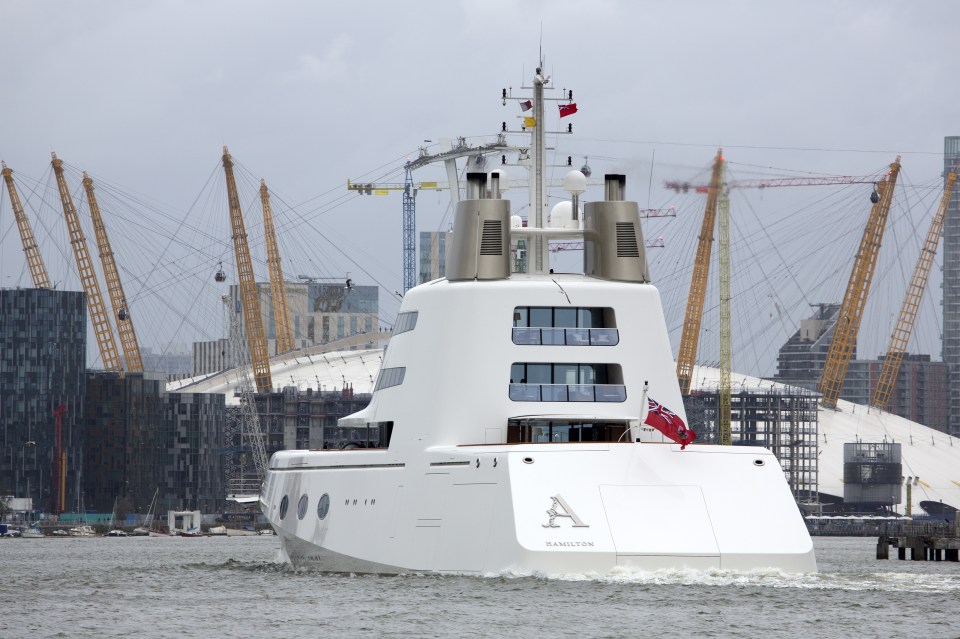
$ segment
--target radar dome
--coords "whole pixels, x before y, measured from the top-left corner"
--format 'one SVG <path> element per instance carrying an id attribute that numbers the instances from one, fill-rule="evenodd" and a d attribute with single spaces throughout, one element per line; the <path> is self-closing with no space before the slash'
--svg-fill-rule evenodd
<path id="1" fill-rule="evenodd" d="M 586 177 L 581 171 L 573 170 L 568 172 L 564 178 L 564 190 L 574 195 L 578 195 L 584 193 L 587 185 L 586 181 Z"/>
<path id="2" fill-rule="evenodd" d="M 574 220 L 572 214 L 572 203 L 569 201 L 561 201 L 552 208 L 550 214 L 550 228 L 577 229 L 581 228 L 579 220 Z M 581 212 L 578 206 L 578 213 L 582 213 Z M 577 217 L 582 219 L 582 214 Z"/>

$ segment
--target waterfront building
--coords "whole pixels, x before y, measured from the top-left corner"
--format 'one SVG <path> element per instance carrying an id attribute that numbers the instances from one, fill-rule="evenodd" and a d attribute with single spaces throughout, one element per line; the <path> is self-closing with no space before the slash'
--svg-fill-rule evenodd
<path id="1" fill-rule="evenodd" d="M 300 283 L 285 282 L 295 347 L 301 349 L 350 339 L 340 350 L 353 350 L 378 347 L 379 337 L 379 289 L 375 286 L 349 285 L 345 282 L 329 283 L 308 281 Z M 224 371 L 238 364 L 236 355 L 232 352 L 230 335 L 223 339 L 193 343 L 191 375 L 197 376 Z M 268 356 L 278 356 L 278 343 L 271 291 L 269 283 L 257 283 L 257 288 L 267 344 Z M 246 332 L 238 285 L 231 285 L 229 291 L 229 308 L 239 315 L 240 342 L 246 344 Z"/>
<path id="2" fill-rule="evenodd" d="M 78 480 L 82 462 L 86 338 L 87 334 L 85 295 L 81 292 L 40 289 L 0 289 L 0 493 L 32 499 L 33 507 L 51 512 L 60 510 L 54 502 L 55 490 L 53 483 L 56 422 L 54 410 L 63 405 L 61 444 L 65 462 L 65 478 L 61 485 L 61 502 L 66 510 L 73 510 L 80 497 Z"/>
<path id="3" fill-rule="evenodd" d="M 166 392 L 164 375 L 157 373 L 125 373 L 90 371 L 87 378 L 83 483 L 86 506 L 99 512 L 109 512 L 117 498 L 121 512 L 144 512 L 158 488 L 158 510 L 199 510 L 212 513 L 223 509 L 224 499 L 223 459 L 225 410 L 224 395 Z"/>
<path id="4" fill-rule="evenodd" d="M 183 377 L 190 374 L 192 361 L 191 355 L 182 343 L 170 349 L 166 349 L 162 352 L 156 352 L 150 347 L 141 345 L 140 348 L 143 365 L 145 371 L 162 373 L 172 377 Z"/>
<path id="5" fill-rule="evenodd" d="M 419 274 L 418 283 L 422 284 L 446 276 L 446 248 L 445 243 L 447 232 L 426 232 L 420 232 Z"/>
<path id="6" fill-rule="evenodd" d="M 192 343 L 192 351 L 191 374 L 195 376 L 210 374 L 226 370 L 234 365 L 229 339 L 224 338 L 213 340 Z"/>
<path id="7" fill-rule="evenodd" d="M 942 300 L 943 326 L 942 357 L 949 369 L 949 433 L 960 438 L 960 188 L 956 188 L 949 204 L 943 230 L 943 296 Z M 949 136 L 944 138 L 944 180 L 947 170 L 960 170 L 960 136 Z"/>
<path id="8" fill-rule="evenodd" d="M 927 354 L 908 354 L 902 361 L 888 411 L 946 433 L 948 425 L 948 365 L 944 362 L 934 362 Z M 820 380 L 840 306 L 839 304 L 817 304 L 813 315 L 801 321 L 800 327 L 778 351 L 778 371 L 773 378 L 777 382 L 815 391 Z M 861 405 L 869 405 L 880 376 L 884 357 L 874 360 L 852 360 L 849 365 L 840 398 Z M 856 344 L 852 355 L 856 358 Z"/>

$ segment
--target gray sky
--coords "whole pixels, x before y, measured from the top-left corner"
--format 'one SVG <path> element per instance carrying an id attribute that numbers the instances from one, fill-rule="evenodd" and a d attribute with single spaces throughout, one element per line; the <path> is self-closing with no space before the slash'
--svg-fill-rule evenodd
<path id="1" fill-rule="evenodd" d="M 595 173 L 627 172 L 629 196 L 647 206 L 678 206 L 678 217 L 647 224 L 648 240 L 663 234 L 666 248 L 651 250 L 652 271 L 662 291 L 676 350 L 703 197 L 674 195 L 660 187 L 664 178 L 704 179 L 716 147 L 723 144 L 733 178 L 807 173 L 874 174 L 902 153 L 906 188 L 894 208 L 887 244 L 898 248 L 878 266 L 876 308 L 863 322 L 876 355 L 888 335 L 936 201 L 945 135 L 959 134 L 955 36 L 960 7 L 956 2 L 762 2 L 758 0 L 663 2 L 288 2 L 7 2 L 0 27 L 1 157 L 14 170 L 51 277 L 66 288 L 79 288 L 59 211 L 51 205 L 50 150 L 65 160 L 75 190 L 82 169 L 94 176 L 142 343 L 153 348 L 220 336 L 224 325 L 212 276 L 220 259 L 232 274 L 233 263 L 219 157 L 226 143 L 243 171 L 241 193 L 258 274 L 267 277 L 258 208 L 253 206 L 257 179 L 263 176 L 277 196 L 274 205 L 286 273 L 351 277 L 359 284 L 379 284 L 384 319 L 391 321 L 399 304 L 389 294 L 401 288 L 401 196 L 364 197 L 346 193 L 347 178 L 402 180 L 401 165 L 424 141 L 463 135 L 475 142 L 494 136 L 503 120 L 516 125 L 517 105 L 500 106 L 499 89 L 526 84 L 536 63 L 541 29 L 546 68 L 559 88 L 573 88 L 580 112 L 571 118 L 575 135 L 556 140 L 556 161 L 587 158 Z M 734 273 L 750 272 L 735 283 L 735 367 L 745 373 L 772 374 L 771 355 L 813 302 L 840 300 L 866 214 L 869 186 L 844 189 L 736 194 L 732 200 Z M 0 286 L 31 285 L 6 193 L 0 202 Z M 933 281 L 914 349 L 939 355 L 939 289 Z M 421 193 L 418 199 L 418 230 L 446 229 L 446 194 Z M 709 330 L 704 333 L 703 360 L 716 359 Z M 440 169 L 426 168 L 415 179 L 444 179 Z"/>

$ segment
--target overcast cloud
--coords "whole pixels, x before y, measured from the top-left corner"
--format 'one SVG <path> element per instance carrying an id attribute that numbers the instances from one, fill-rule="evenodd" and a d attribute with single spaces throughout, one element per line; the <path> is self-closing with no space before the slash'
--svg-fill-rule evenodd
<path id="1" fill-rule="evenodd" d="M 241 194 L 251 203 L 259 176 L 283 199 L 274 205 L 287 275 L 351 276 L 358 284 L 379 284 L 384 320 L 391 322 L 399 305 L 391 293 L 402 288 L 400 196 L 366 197 L 346 193 L 347 178 L 402 180 L 402 162 L 424 144 L 433 153 L 439 140 L 464 135 L 474 142 L 494 136 L 503 120 L 516 127 L 516 105 L 500 106 L 499 89 L 529 83 L 540 45 L 557 88 L 573 89 L 581 112 L 571 118 L 575 135 L 551 140 L 559 164 L 570 154 L 578 167 L 587 156 L 595 173 L 626 172 L 629 195 L 647 206 L 678 205 L 678 218 L 648 224 L 648 236 L 664 235 L 666 248 L 651 250 L 654 275 L 661 286 L 676 349 L 702 201 L 669 193 L 660 186 L 664 178 L 701 179 L 721 144 L 737 176 L 786 175 L 789 170 L 857 175 L 873 174 L 902 152 L 905 177 L 914 187 L 897 207 L 905 224 L 894 242 L 917 243 L 908 234 L 925 232 L 940 175 L 944 135 L 960 134 L 955 39 L 960 5 L 951 1 L 766 2 L 762 0 L 661 2 L 598 1 L 374 2 L 6 2 L 0 14 L 0 156 L 15 172 L 51 276 L 62 287 L 80 289 L 57 210 L 44 204 L 50 189 L 49 153 L 53 150 L 72 168 L 152 203 L 165 214 L 104 211 L 143 343 L 155 348 L 223 335 L 223 322 L 212 274 L 221 260 L 232 273 L 229 230 L 218 165 L 224 143 L 249 175 Z M 734 366 L 746 373 L 772 374 L 770 354 L 808 311 L 807 303 L 840 298 L 868 205 L 831 230 L 850 239 L 812 266 L 810 251 L 785 243 L 781 256 L 761 238 L 741 239 L 759 220 L 790 219 L 810 215 L 810 243 L 828 218 L 807 195 L 750 195 L 733 227 L 741 230 L 740 268 L 773 273 L 789 261 L 792 284 L 760 279 L 733 287 L 742 302 Z M 0 286 L 31 285 L 6 193 L 0 206 Z M 882 306 L 865 325 L 874 335 L 887 334 L 916 254 L 907 254 L 877 270 L 892 274 L 880 285 Z M 421 192 L 418 201 L 418 230 L 446 229 L 447 195 Z M 918 348 L 939 358 L 939 288 L 931 288 Z M 258 210 L 247 205 L 248 228 L 259 273 L 266 277 Z M 445 179 L 439 167 L 422 169 L 417 180 Z"/>

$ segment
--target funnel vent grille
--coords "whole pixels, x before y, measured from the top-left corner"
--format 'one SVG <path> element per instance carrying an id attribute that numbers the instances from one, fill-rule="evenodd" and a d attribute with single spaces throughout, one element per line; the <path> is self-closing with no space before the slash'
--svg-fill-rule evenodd
<path id="1" fill-rule="evenodd" d="M 480 256 L 503 256 L 502 230 L 502 224 L 501 220 L 484 220 L 483 223 L 480 247 Z"/>
<path id="2" fill-rule="evenodd" d="M 617 257 L 639 257 L 639 247 L 634 224 L 629 222 L 618 222 L 616 225 L 616 235 Z"/>

